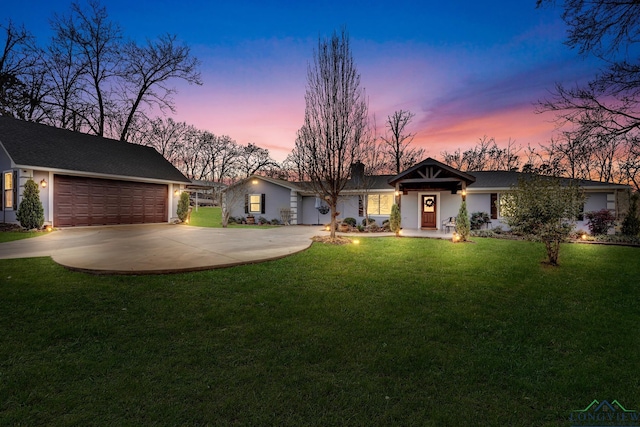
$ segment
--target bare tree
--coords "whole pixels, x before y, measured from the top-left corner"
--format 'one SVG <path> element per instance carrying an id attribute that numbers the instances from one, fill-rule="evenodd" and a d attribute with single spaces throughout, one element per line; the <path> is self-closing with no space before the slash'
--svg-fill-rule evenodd
<path id="1" fill-rule="evenodd" d="M 256 173 L 261 170 L 271 166 L 277 166 L 277 163 L 270 156 L 268 150 L 257 146 L 256 144 L 250 143 L 247 146 L 241 147 L 239 151 L 239 163 L 238 167 L 240 172 L 244 178 Z"/>
<path id="2" fill-rule="evenodd" d="M 406 169 L 421 161 L 424 155 L 424 149 L 421 148 L 409 147 L 416 134 L 407 132 L 407 127 L 415 116 L 415 114 L 404 110 L 399 110 L 388 116 L 386 124 L 387 134 L 381 137 L 386 146 L 386 153 L 389 159 L 390 167 L 397 174 Z"/>
<path id="3" fill-rule="evenodd" d="M 44 81 L 41 64 L 41 52 L 35 47 L 33 37 L 23 26 L 17 27 L 11 20 L 5 25 L 0 25 L 0 83 L 0 114 L 20 118 L 26 120 L 35 116 L 35 109 L 40 106 L 43 97 Z"/>
<path id="4" fill-rule="evenodd" d="M 640 41 L 640 5 L 639 1 L 577 0 L 564 0 L 563 18 L 569 28 L 569 35 L 566 44 L 584 55 L 592 55 L 602 60 L 603 68 L 588 84 L 569 87 L 557 84 L 552 98 L 539 101 L 538 112 L 554 111 L 560 125 L 566 125 L 576 137 L 588 138 L 594 149 L 593 157 L 596 162 L 595 178 L 600 179 L 611 179 L 625 175 L 610 168 L 618 150 L 634 156 L 631 144 L 640 136 L 640 59 L 637 55 L 637 46 Z M 536 0 L 539 6 L 552 0 Z M 629 159 L 633 165 L 637 159 Z"/>
<path id="5" fill-rule="evenodd" d="M 359 158 L 364 134 L 367 128 L 368 116 L 368 106 L 364 91 L 360 84 L 360 78 L 351 51 L 348 34 L 344 28 L 340 33 L 334 32 L 330 39 L 319 40 L 313 63 L 308 66 L 304 124 L 298 132 L 293 155 L 305 174 L 309 177 L 311 189 L 324 197 L 331 210 L 331 238 L 335 239 L 335 228 L 336 218 L 339 214 L 336 210 L 338 199 L 348 180 L 351 165 Z"/>
<path id="6" fill-rule="evenodd" d="M 486 136 L 480 138 L 476 146 L 463 152 L 459 149 L 453 152 L 444 151 L 441 153 L 444 163 L 461 170 L 470 171 L 478 171 L 495 170 L 510 171 L 517 170 L 520 164 L 519 153 L 522 149 L 514 143 L 510 138 L 505 148 L 500 148 L 497 144 L 494 138 L 489 138 Z"/>
<path id="7" fill-rule="evenodd" d="M 121 31 L 118 25 L 112 22 L 109 18 L 105 7 L 101 6 L 97 0 L 90 0 L 86 9 L 76 2 L 71 3 L 71 14 L 67 17 L 55 15 L 53 24 L 62 43 L 73 43 L 77 48 L 77 61 L 82 61 L 82 67 L 87 67 L 85 76 L 87 80 L 86 94 L 88 98 L 84 100 L 84 108 L 78 108 L 78 114 L 82 114 L 82 118 L 89 127 L 91 132 L 101 136 L 105 135 L 107 115 L 111 114 L 111 88 L 108 81 L 117 75 L 121 59 L 120 50 Z"/>
<path id="8" fill-rule="evenodd" d="M 161 110 L 167 108 L 173 112 L 175 111 L 171 96 L 176 91 L 167 85 L 168 80 L 180 79 L 192 84 L 203 84 L 198 69 L 199 61 L 190 54 L 189 46 L 176 44 L 176 35 L 164 35 L 154 42 L 148 41 L 146 46 L 141 47 L 133 42 L 127 43 L 124 48 L 125 53 L 123 75 L 127 88 L 123 102 L 129 112 L 120 134 L 120 140 L 126 141 L 130 127 L 135 115 L 139 113 L 141 103 L 158 106 Z"/>

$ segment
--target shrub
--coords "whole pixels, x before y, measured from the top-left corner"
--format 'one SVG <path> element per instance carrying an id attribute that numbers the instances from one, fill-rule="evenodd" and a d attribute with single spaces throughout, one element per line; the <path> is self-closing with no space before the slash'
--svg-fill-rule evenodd
<path id="1" fill-rule="evenodd" d="M 466 205 L 466 200 L 463 200 L 460 207 L 458 214 L 456 218 L 456 231 L 459 236 L 461 241 L 467 241 L 470 231 L 470 223 Z"/>
<path id="2" fill-rule="evenodd" d="M 271 225 L 280 225 L 280 220 L 275 218 L 271 220 Z"/>
<path id="3" fill-rule="evenodd" d="M 365 229 L 366 228 L 362 225 L 358 225 L 357 228 L 359 232 L 363 232 Z"/>
<path id="4" fill-rule="evenodd" d="M 376 232 L 380 231 L 380 227 L 374 221 L 364 228 L 368 231 L 371 232 Z"/>
<path id="5" fill-rule="evenodd" d="M 343 223 L 348 225 L 352 227 L 355 227 L 357 223 L 356 219 L 351 217 L 347 217 L 342 221 Z"/>
<path id="6" fill-rule="evenodd" d="M 38 229 L 42 227 L 44 223 L 44 210 L 39 195 L 38 185 L 30 178 L 25 184 L 23 198 L 19 206 L 17 213 L 17 218 L 21 225 L 26 229 Z"/>
<path id="7" fill-rule="evenodd" d="M 544 242 L 549 265 L 558 265 L 558 260 L 561 243 L 567 240 L 574 226 L 574 220 L 578 215 L 584 200 L 584 194 L 575 182 L 570 182 L 566 185 L 558 178 L 534 175 L 521 177 L 516 185 L 502 197 L 505 218 L 514 235 L 518 232 L 531 240 Z"/>
<path id="8" fill-rule="evenodd" d="M 269 222 L 265 217 L 261 216 L 257 218 L 256 223 L 260 225 L 264 225 L 269 224 Z"/>
<path id="9" fill-rule="evenodd" d="M 484 237 L 491 238 L 496 237 L 496 233 L 493 232 L 493 230 L 471 230 L 470 235 L 474 237 Z"/>
<path id="10" fill-rule="evenodd" d="M 179 219 L 183 222 L 187 220 L 189 209 L 189 194 L 186 192 L 182 192 L 179 199 L 177 209 L 177 214 Z"/>
<path id="11" fill-rule="evenodd" d="M 377 221 L 373 218 L 364 218 L 362 221 L 362 225 L 365 226 L 367 226 L 376 222 Z"/>
<path id="12" fill-rule="evenodd" d="M 401 225 L 401 216 L 400 209 L 398 205 L 394 203 L 392 206 L 389 224 L 391 232 L 392 231 L 398 236 L 400 231 Z"/>
<path id="13" fill-rule="evenodd" d="M 600 235 L 607 234 L 608 230 L 613 226 L 615 222 L 615 218 L 613 214 L 607 209 L 603 209 L 598 211 L 584 213 L 588 221 L 587 225 L 592 235 Z"/>
<path id="14" fill-rule="evenodd" d="M 640 235 L 640 218 L 638 214 L 638 202 L 640 198 L 640 194 L 634 193 L 630 198 L 630 205 L 627 214 L 622 222 L 621 233 L 626 236 L 632 236 L 634 237 Z"/>
<path id="15" fill-rule="evenodd" d="M 482 226 L 490 221 L 490 217 L 488 213 L 484 212 L 475 212 L 471 214 L 470 225 L 471 230 L 478 230 L 482 228 Z"/>

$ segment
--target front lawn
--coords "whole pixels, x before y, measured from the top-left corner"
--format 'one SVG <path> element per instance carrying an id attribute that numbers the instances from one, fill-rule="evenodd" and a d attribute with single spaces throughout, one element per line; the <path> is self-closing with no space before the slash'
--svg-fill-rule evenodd
<path id="1" fill-rule="evenodd" d="M 365 238 L 357 245 L 333 246 L 314 244 L 309 250 L 277 261 L 206 272 L 158 276 L 93 276 L 65 270 L 46 258 L 0 261 L 0 425 L 276 425 L 280 426 L 385 425 L 505 425 L 548 426 L 569 425 L 569 413 L 596 400 L 617 400 L 628 409 L 640 409 L 639 352 L 640 251 L 636 248 L 587 245 L 562 245 L 559 268 L 543 266 L 544 248 L 538 243 L 475 238 L 472 245 L 425 239 Z"/>
<path id="2" fill-rule="evenodd" d="M 222 216 L 220 207 L 199 207 L 197 212 L 194 207 L 192 211 L 189 224 L 193 226 L 205 227 L 220 228 L 222 227 Z M 228 227 L 231 228 L 273 228 L 273 226 L 263 225 L 251 225 L 229 224 Z"/>
<path id="3" fill-rule="evenodd" d="M 0 243 L 9 242 L 11 241 L 24 239 L 43 235 L 46 232 L 38 231 L 0 231 Z"/>

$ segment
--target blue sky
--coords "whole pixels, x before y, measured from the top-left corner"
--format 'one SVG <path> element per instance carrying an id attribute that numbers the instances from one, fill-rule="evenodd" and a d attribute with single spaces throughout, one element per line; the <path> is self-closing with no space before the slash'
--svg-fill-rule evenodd
<path id="1" fill-rule="evenodd" d="M 535 0 L 499 1 L 486 2 L 454 0 L 447 2 L 421 1 L 312 1 L 308 2 L 258 1 L 253 2 L 109 0 L 103 1 L 112 19 L 122 27 L 125 36 L 141 41 L 166 33 L 177 34 L 201 61 L 204 86 L 195 87 L 177 83 L 177 118 L 218 134 L 226 134 L 243 144 L 251 142 L 270 149 L 275 158 L 282 160 L 294 145 L 296 131 L 303 121 L 306 70 L 318 40 L 345 25 L 350 33 L 354 57 L 370 100 L 370 111 L 381 128 L 386 117 L 399 108 L 416 113 L 411 130 L 417 133 L 415 143 L 425 147 L 429 156 L 437 157 L 441 151 L 468 148 L 485 135 L 503 144 L 510 138 L 523 145 L 547 142 L 554 130 L 552 116 L 534 114 L 535 101 L 547 96 L 557 81 L 569 85 L 584 81 L 595 73 L 597 63 L 581 57 L 564 45 L 566 32 L 558 6 L 535 9 Z M 23 23 L 43 44 L 49 35 L 48 22 L 54 13 L 68 13 L 70 2 L 33 0 L 28 2 L 12 2 L 2 7 L 0 19 Z"/>

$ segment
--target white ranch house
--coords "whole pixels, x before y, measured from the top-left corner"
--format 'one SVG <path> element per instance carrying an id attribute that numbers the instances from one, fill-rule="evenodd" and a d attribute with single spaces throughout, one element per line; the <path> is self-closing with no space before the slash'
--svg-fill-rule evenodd
<path id="1" fill-rule="evenodd" d="M 457 216 L 461 201 L 462 191 L 466 192 L 467 207 L 470 214 L 474 212 L 486 212 L 491 218 L 490 228 L 499 226 L 507 229 L 499 208 L 501 195 L 517 183 L 522 173 L 505 171 L 461 172 L 430 157 L 413 167 L 397 175 L 364 176 L 362 165 L 353 165 L 351 176 L 338 203 L 339 218 L 354 217 L 360 224 L 366 216 L 365 212 L 379 224 L 389 217 L 392 204 L 397 201 L 401 208 L 401 224 L 404 229 L 444 230 L 450 217 Z M 330 213 L 320 207 L 327 204 L 303 182 L 293 182 L 253 175 L 227 191 L 241 191 L 244 197 L 231 197 L 229 207 L 231 216 L 244 217 L 251 215 L 269 220 L 280 219 L 283 212 L 289 217 L 291 225 L 304 225 L 325 224 L 330 222 Z M 629 189 L 626 185 L 580 180 L 579 184 L 584 190 L 586 197 L 584 212 L 610 209 L 618 218 L 621 213 L 620 201 Z M 577 221 L 576 228 L 586 229 L 586 221 Z"/>

